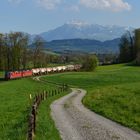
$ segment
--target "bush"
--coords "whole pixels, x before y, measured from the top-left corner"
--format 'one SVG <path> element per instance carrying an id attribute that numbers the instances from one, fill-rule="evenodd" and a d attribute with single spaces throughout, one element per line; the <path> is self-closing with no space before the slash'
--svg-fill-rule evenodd
<path id="1" fill-rule="evenodd" d="M 94 55 L 90 56 L 87 56 L 84 61 L 83 64 L 83 69 L 86 71 L 91 71 L 95 70 L 98 65 L 98 58 Z"/>

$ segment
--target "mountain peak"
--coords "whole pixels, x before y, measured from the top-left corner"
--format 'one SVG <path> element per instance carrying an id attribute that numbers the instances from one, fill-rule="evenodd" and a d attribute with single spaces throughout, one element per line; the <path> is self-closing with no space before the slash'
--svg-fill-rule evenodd
<path id="1" fill-rule="evenodd" d="M 82 39 L 93 39 L 102 41 L 111 40 L 116 38 L 120 38 L 127 30 L 132 31 L 135 29 L 131 27 L 122 26 L 112 25 L 107 25 L 105 26 L 97 24 L 89 24 L 81 21 L 77 21 L 73 20 L 73 21 L 67 23 L 53 30 L 40 34 L 45 40 L 49 41 L 56 40 L 69 39 L 73 39 L 77 38 Z"/>
<path id="2" fill-rule="evenodd" d="M 81 21 L 76 20 L 72 20 L 72 21 L 65 23 L 68 25 L 80 26 L 81 27 L 86 25 L 90 25 L 88 23 Z"/>

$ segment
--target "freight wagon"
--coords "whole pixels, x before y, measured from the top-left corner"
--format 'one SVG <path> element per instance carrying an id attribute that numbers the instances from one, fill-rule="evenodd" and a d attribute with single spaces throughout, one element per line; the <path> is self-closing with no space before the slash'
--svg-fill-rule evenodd
<path id="1" fill-rule="evenodd" d="M 51 73 L 63 72 L 68 71 L 77 71 L 81 69 L 82 65 L 68 65 L 64 66 L 51 67 L 45 68 L 37 68 L 29 70 L 14 71 L 10 71 L 5 73 L 5 80 L 17 79 L 19 78 L 28 77 L 32 76 L 43 75 Z"/>

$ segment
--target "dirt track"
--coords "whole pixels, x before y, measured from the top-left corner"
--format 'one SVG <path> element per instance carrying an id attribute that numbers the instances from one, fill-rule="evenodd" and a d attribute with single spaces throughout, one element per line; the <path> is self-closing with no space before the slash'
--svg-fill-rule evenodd
<path id="1" fill-rule="evenodd" d="M 59 131 L 61 136 L 62 140 L 140 140 L 140 134 L 109 120 L 87 109 L 82 105 L 81 101 L 83 97 L 86 93 L 86 91 L 79 89 L 73 89 L 73 91 L 68 95 L 57 100 L 51 105 L 52 115 L 52 116 Z"/>

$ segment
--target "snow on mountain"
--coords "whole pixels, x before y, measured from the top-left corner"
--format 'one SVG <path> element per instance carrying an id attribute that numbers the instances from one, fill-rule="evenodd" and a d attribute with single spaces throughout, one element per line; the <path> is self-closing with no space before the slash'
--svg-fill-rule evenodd
<path id="1" fill-rule="evenodd" d="M 106 25 L 106 26 L 95 24 L 90 24 L 81 22 L 77 22 L 73 21 L 65 24 L 53 30 L 51 30 L 47 32 L 41 33 L 40 36 L 42 36 L 45 40 L 50 41 L 54 40 L 71 39 L 79 38 L 82 39 L 94 39 L 102 41 L 111 40 L 116 38 L 120 38 L 127 30 L 132 31 L 135 29 L 131 27 L 120 26 L 112 25 Z"/>

